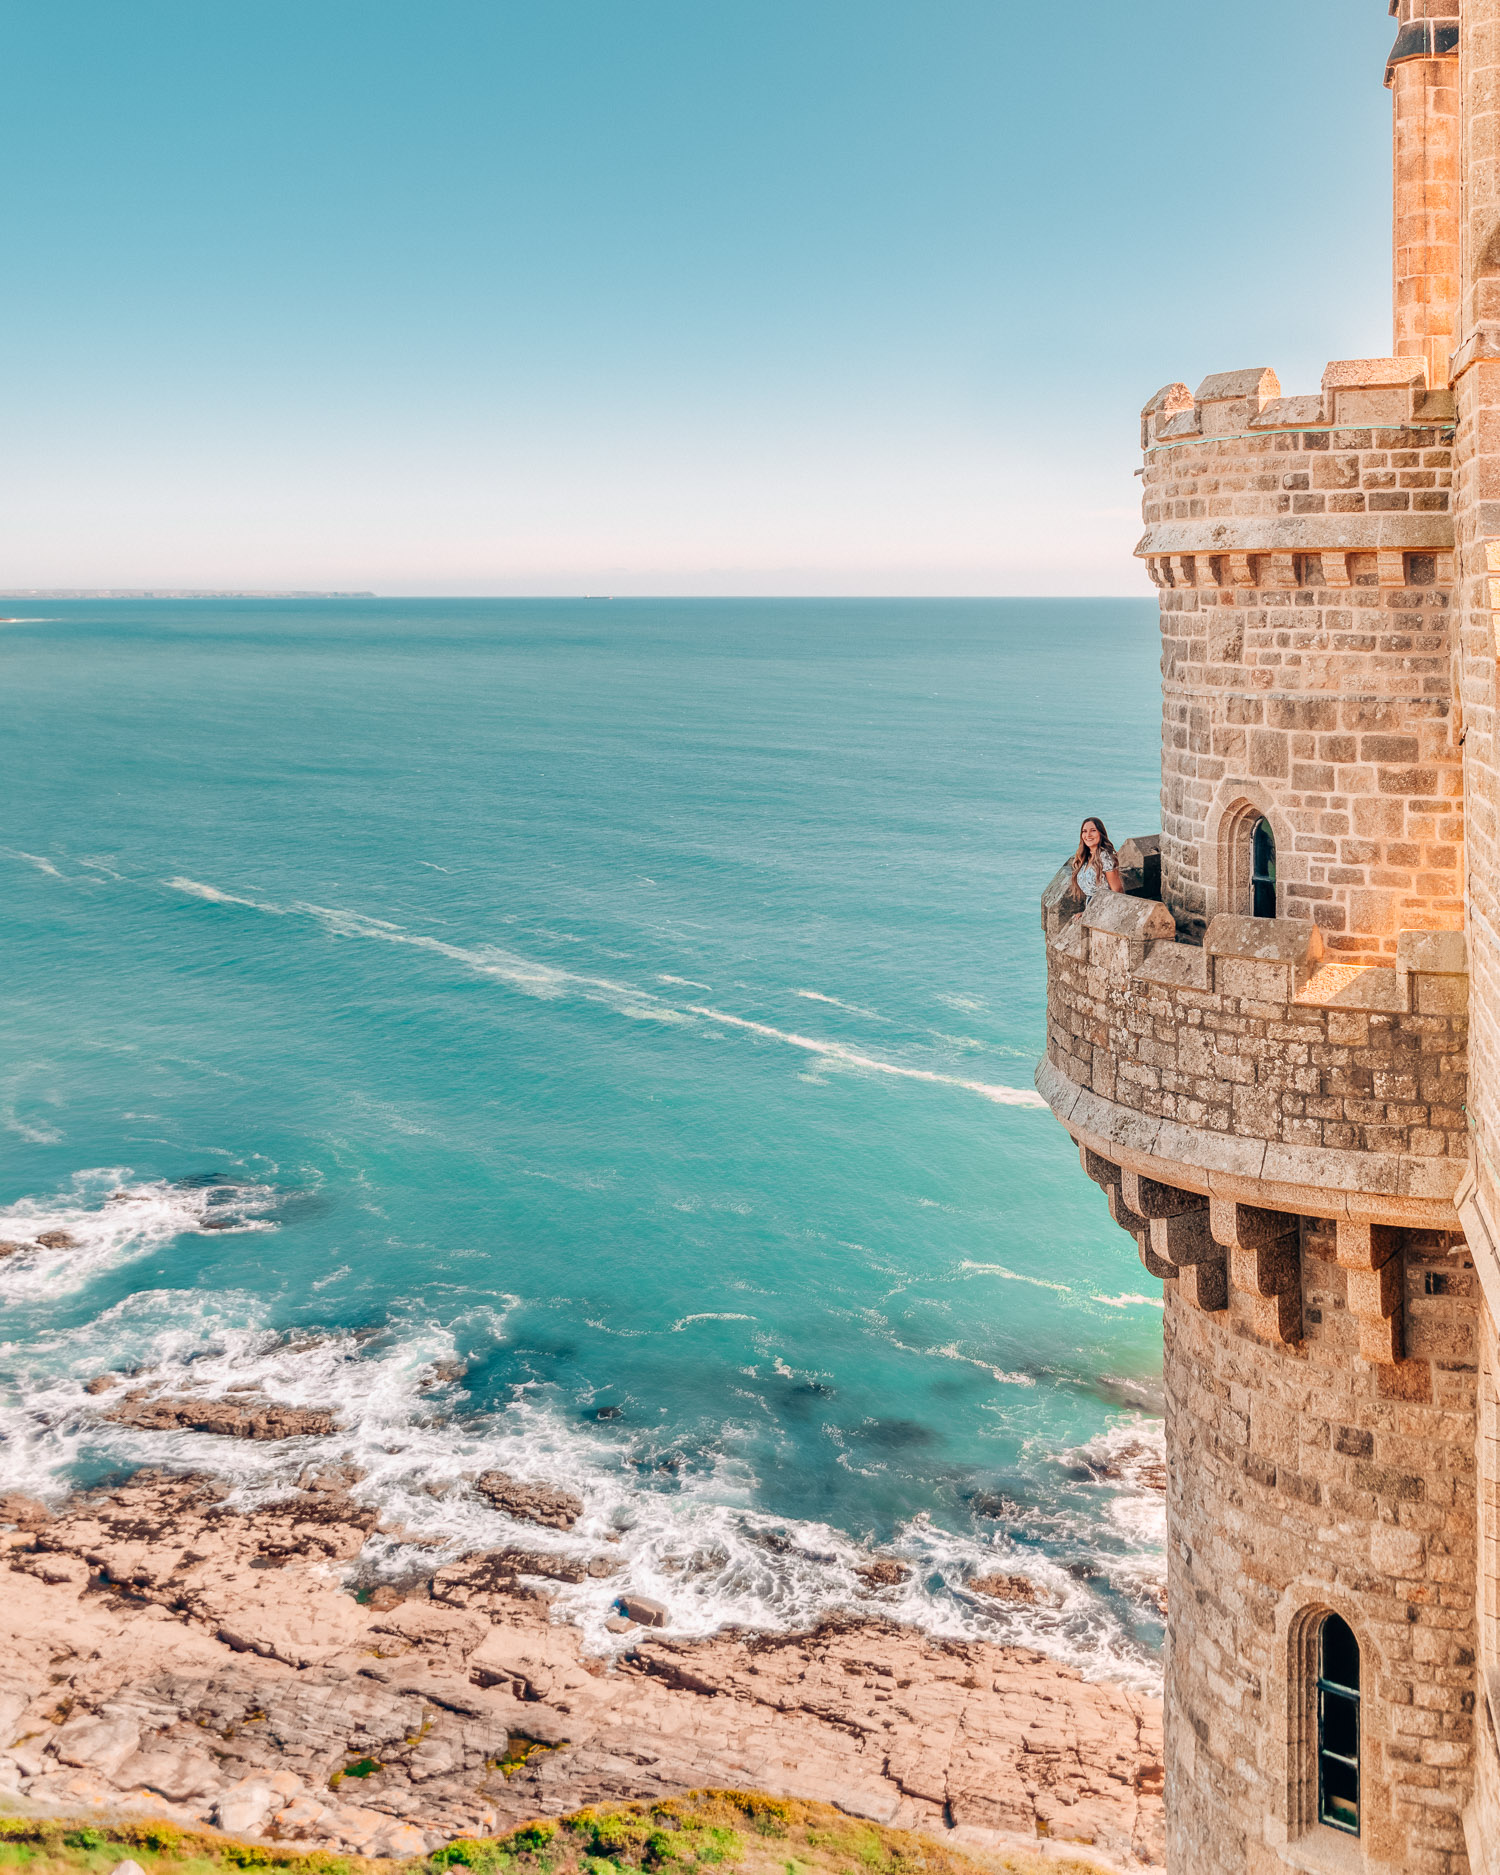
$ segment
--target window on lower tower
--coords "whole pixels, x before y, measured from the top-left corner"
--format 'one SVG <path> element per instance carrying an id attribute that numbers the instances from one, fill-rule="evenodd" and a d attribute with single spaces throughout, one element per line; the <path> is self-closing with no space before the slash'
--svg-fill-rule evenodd
<path id="1" fill-rule="evenodd" d="M 1273 918 L 1277 915 L 1276 900 L 1276 865 L 1274 836 L 1269 822 L 1263 816 L 1254 825 L 1251 837 L 1251 914 L 1257 918 Z"/>
<path id="2" fill-rule="evenodd" d="M 1318 1815 L 1320 1822 L 1347 1833 L 1360 1834 L 1360 1649 L 1352 1630 L 1337 1614 L 1329 1614 L 1323 1621 L 1318 1642 L 1317 1719 L 1318 1773 Z"/>

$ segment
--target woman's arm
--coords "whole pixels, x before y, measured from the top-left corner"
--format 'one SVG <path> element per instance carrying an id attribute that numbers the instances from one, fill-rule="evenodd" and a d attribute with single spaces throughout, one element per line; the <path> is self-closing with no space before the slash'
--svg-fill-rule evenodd
<path id="1" fill-rule="evenodd" d="M 1123 877 L 1116 858 L 1113 868 L 1104 874 L 1105 880 L 1111 890 L 1117 893 L 1123 892 Z"/>

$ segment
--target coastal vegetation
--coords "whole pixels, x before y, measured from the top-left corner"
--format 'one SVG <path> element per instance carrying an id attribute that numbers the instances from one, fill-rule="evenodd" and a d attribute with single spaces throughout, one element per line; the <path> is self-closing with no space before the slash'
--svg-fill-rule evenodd
<path id="1" fill-rule="evenodd" d="M 469 1870 L 475 1875 L 635 1875 L 670 1869 L 681 1875 L 708 1869 L 719 1875 L 1103 1875 L 1102 1864 L 1073 1854 L 1034 1856 L 1018 1851 L 964 1853 L 923 1836 L 850 1817 L 828 1804 L 711 1788 L 653 1804 L 591 1806 L 557 1819 L 524 1823 L 498 1838 L 458 1838 L 428 1856 L 398 1862 L 334 1854 L 271 1841 L 242 1841 L 160 1820 L 111 1821 L 0 1816 L 0 1872 L 8 1875 L 109 1875 L 123 1861 L 133 1861 L 147 1875 L 233 1875 L 234 1871 L 276 1870 L 281 1875 L 350 1875 L 398 1867 L 417 1875 Z"/>

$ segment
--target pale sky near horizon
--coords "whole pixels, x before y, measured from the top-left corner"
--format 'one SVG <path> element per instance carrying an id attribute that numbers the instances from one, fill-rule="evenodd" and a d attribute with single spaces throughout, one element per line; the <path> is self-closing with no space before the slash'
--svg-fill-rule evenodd
<path id="1" fill-rule="evenodd" d="M 1289 392 L 1315 389 L 1325 360 L 1389 350 L 1389 96 L 1380 83 L 1393 28 L 1383 0 L 1050 0 L 431 0 L 0 0 L 5 288 L 0 297 L 0 586 L 356 587 L 387 593 L 1095 594 L 1149 591 L 1138 565 L 1138 408 L 1163 381 L 1270 363 Z"/>

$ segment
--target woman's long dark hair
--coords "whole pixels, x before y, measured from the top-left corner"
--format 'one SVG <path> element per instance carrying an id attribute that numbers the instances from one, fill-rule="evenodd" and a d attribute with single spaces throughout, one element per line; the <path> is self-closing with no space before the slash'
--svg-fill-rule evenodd
<path id="1" fill-rule="evenodd" d="M 1104 823 L 1098 816 L 1087 816 L 1081 824 L 1079 844 L 1071 862 L 1072 875 L 1076 880 L 1079 870 L 1090 861 L 1090 852 L 1083 839 L 1083 828 L 1092 823 L 1098 828 L 1100 838 L 1097 852 L 1101 858 L 1106 852 L 1112 857 L 1117 857 Z M 1104 870 L 1114 870 L 1110 867 Z"/>

